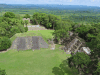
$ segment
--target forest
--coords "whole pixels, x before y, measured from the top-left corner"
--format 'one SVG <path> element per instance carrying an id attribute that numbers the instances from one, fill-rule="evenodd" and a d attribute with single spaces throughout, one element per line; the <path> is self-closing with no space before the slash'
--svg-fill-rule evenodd
<path id="1" fill-rule="evenodd" d="M 74 56 L 73 56 L 68 59 L 68 63 L 70 68 L 77 68 L 79 70 L 79 74 L 86 75 L 99 75 L 100 73 L 100 65 L 99 61 L 100 55 L 100 36 L 100 15 L 99 11 L 95 11 L 95 12 L 91 10 L 92 11 L 86 10 L 81 10 L 73 11 L 75 10 L 70 10 L 62 9 L 64 10 L 59 9 L 55 10 L 55 9 L 50 10 L 52 9 L 43 8 L 45 9 L 37 8 L 39 9 L 33 8 L 14 8 L 3 8 L 5 9 L 0 8 L 0 43 L 0 50 L 4 50 L 9 48 L 11 45 L 11 43 L 10 38 L 17 33 L 23 33 L 28 31 L 28 28 L 23 25 L 26 24 L 27 26 L 28 22 L 27 21 L 23 21 L 22 18 L 29 18 L 33 21 L 33 25 L 38 24 L 42 25 L 48 29 L 53 29 L 55 30 L 53 34 L 58 41 L 61 39 L 65 40 L 66 39 L 70 36 L 68 36 L 68 31 L 73 31 L 74 33 L 78 33 L 78 36 L 85 40 L 85 41 L 87 45 L 91 50 L 91 55 L 89 56 L 83 53 L 78 53 Z M 1 69 L 2 73 L 6 73 L 4 72 L 6 71 L 2 70 Z M 0 75 L 2 75 L 1 73 Z"/>

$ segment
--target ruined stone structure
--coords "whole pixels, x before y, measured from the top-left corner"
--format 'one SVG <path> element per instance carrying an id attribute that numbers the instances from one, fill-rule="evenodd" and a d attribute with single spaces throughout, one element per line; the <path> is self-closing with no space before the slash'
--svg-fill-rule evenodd
<path id="1" fill-rule="evenodd" d="M 83 52 L 89 55 L 90 55 L 90 51 L 91 52 L 89 48 L 84 46 L 86 46 L 86 45 L 84 40 L 77 36 L 79 35 L 76 33 L 70 32 L 69 30 L 69 38 L 65 39 L 62 41 L 61 41 L 64 45 L 63 49 L 66 53 L 67 54 L 72 54 L 73 55 L 77 53 L 78 52 Z M 72 53 L 73 52 L 75 53 Z"/>
<path id="2" fill-rule="evenodd" d="M 27 18 L 23 18 L 23 22 L 24 20 L 28 20 L 30 24 L 30 22 L 30 18 L 25 19 Z"/>
<path id="3" fill-rule="evenodd" d="M 18 51 L 21 50 L 26 50 L 30 49 L 34 50 L 42 48 L 48 48 L 49 46 L 44 40 L 41 36 L 28 36 L 26 37 L 18 37 L 14 40 L 10 49 L 17 49 Z"/>
<path id="4" fill-rule="evenodd" d="M 65 52 L 67 53 L 71 53 L 73 51 L 74 52 L 78 50 L 81 46 L 82 44 L 80 40 L 76 38 L 72 40 L 66 47 Z"/>
<path id="5" fill-rule="evenodd" d="M 64 49 L 67 55 L 68 54 L 72 54 L 73 55 L 77 53 L 78 52 L 84 52 L 86 54 L 90 55 L 90 51 L 91 52 L 89 48 L 90 47 L 83 47 L 82 45 L 83 43 L 78 39 L 77 38 L 73 39 L 65 48 L 64 46 Z M 74 52 L 74 53 L 73 54 L 73 52 Z"/>

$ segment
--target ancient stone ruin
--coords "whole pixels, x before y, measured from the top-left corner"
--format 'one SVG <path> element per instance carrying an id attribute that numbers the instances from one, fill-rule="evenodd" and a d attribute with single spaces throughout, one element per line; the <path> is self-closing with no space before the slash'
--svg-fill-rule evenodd
<path id="1" fill-rule="evenodd" d="M 29 36 L 27 37 L 18 37 L 14 40 L 10 49 L 17 49 L 18 51 L 21 50 L 25 50 L 32 49 L 33 50 L 43 48 L 48 48 L 49 46 L 44 40 L 41 36 Z"/>
<path id="2" fill-rule="evenodd" d="M 28 20 L 30 24 L 30 18 L 23 18 L 23 21 Z"/>
<path id="3" fill-rule="evenodd" d="M 54 50 L 55 49 L 55 45 L 53 40 L 55 39 L 48 39 L 48 44 L 50 44 L 51 45 L 50 50 Z"/>
<path id="4" fill-rule="evenodd" d="M 68 54 L 72 54 L 73 55 L 77 53 L 78 52 L 84 52 L 86 54 L 90 55 L 90 51 L 91 52 L 89 48 L 90 47 L 82 47 L 82 42 L 78 39 L 76 38 L 72 40 L 67 46 L 65 50 L 66 53 Z M 74 53 L 73 54 L 73 52 L 74 52 Z"/>
<path id="5" fill-rule="evenodd" d="M 86 45 L 84 40 L 77 36 L 79 35 L 76 33 L 70 32 L 69 30 L 69 38 L 62 40 L 60 40 L 60 44 L 64 45 L 65 46 L 61 49 L 63 50 L 67 53 L 65 54 L 72 54 L 73 55 L 77 53 L 78 52 L 83 52 L 89 55 L 90 55 L 90 51 L 91 52 L 89 48 L 90 47 L 85 47 Z M 73 52 L 74 52 L 74 53 L 73 54 Z"/>

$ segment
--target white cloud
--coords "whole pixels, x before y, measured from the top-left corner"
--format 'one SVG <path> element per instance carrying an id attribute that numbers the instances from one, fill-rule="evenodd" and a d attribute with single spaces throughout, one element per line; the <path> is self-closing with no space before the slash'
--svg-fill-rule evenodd
<path id="1" fill-rule="evenodd" d="M 69 1 L 72 2 L 72 0 Z"/>

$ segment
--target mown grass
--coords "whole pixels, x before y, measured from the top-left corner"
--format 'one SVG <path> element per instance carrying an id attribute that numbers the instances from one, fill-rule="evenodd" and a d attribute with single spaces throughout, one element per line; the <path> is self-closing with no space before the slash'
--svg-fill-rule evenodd
<path id="1" fill-rule="evenodd" d="M 5 70 L 7 74 L 8 75 L 58 75 L 56 74 L 60 75 L 63 75 L 63 74 L 65 72 L 61 71 L 57 70 L 57 68 L 61 70 L 60 65 L 61 65 L 63 60 L 66 60 L 68 56 L 72 56 L 69 54 L 69 55 L 65 53 L 65 52 L 59 49 L 58 49 L 60 45 L 56 45 L 56 49 L 55 50 L 43 49 L 37 50 L 31 51 L 33 50 L 19 51 L 19 52 L 16 50 L 12 50 L 14 49 L 7 51 L 9 52 L 1 53 L 0 54 L 0 68 L 5 69 Z M 65 68 L 61 68 L 67 71 L 66 72 L 68 72 L 64 74 L 65 75 L 73 75 L 75 72 L 75 70 L 71 70 L 68 66 L 65 65 L 68 65 L 63 63 L 63 67 Z"/>
<path id="2" fill-rule="evenodd" d="M 47 39 L 53 38 L 52 32 L 53 34 L 54 30 L 35 30 L 33 31 L 28 31 L 24 33 L 17 33 L 12 37 L 10 38 L 12 42 L 18 37 L 22 37 L 31 36 L 42 36 L 42 38 L 47 42 L 45 43 L 49 43 L 47 41 Z"/>
<path id="3" fill-rule="evenodd" d="M 0 67 L 1 69 L 5 69 L 5 70 L 7 74 L 8 75 L 75 75 L 73 74 L 78 75 L 74 73 L 77 73 L 77 71 L 78 70 L 74 69 L 73 70 L 68 67 L 68 63 L 66 61 L 67 58 L 71 56 L 70 54 L 66 54 L 64 51 L 59 49 L 60 46 L 62 46 L 57 44 L 55 48 L 55 50 L 50 50 L 49 48 L 47 49 L 42 48 L 39 50 L 34 50 L 34 51 L 30 49 L 31 50 L 19 51 L 19 52 L 15 49 L 8 50 L 7 52 L 1 53 L 0 54 Z M 52 30 L 43 30 L 39 31 L 29 31 L 26 33 L 18 33 L 10 39 L 13 40 L 17 37 L 26 36 L 33 36 L 33 32 L 34 33 L 35 33 L 34 35 L 40 35 L 44 36 L 42 37 L 46 39 L 48 38 L 52 38 L 53 37 L 51 33 L 54 31 Z"/>

